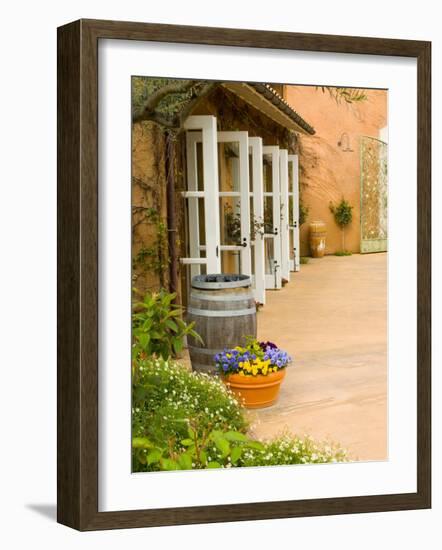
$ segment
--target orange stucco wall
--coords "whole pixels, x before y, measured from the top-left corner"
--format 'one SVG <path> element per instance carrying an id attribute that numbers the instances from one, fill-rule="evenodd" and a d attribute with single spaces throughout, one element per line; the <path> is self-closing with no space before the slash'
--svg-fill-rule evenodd
<path id="1" fill-rule="evenodd" d="M 166 189 L 164 139 L 161 129 L 151 122 L 133 123 L 132 130 L 132 286 L 143 294 L 148 290 L 155 290 L 168 284 L 168 255 L 167 236 L 160 239 L 158 235 L 158 224 L 167 222 Z M 155 219 L 148 215 L 150 211 L 155 213 Z"/>
<path id="2" fill-rule="evenodd" d="M 379 138 L 379 131 L 387 125 L 387 90 L 365 90 L 367 100 L 350 104 L 343 101 L 338 103 L 329 93 L 313 86 L 285 86 L 284 96 L 288 103 L 306 120 L 316 129 L 315 136 L 300 135 L 299 143 L 300 169 L 300 191 L 304 204 L 310 208 L 307 222 L 301 228 L 301 255 L 308 255 L 309 221 L 322 220 L 327 224 L 327 234 L 326 253 L 331 254 L 341 249 L 341 231 L 336 224 L 329 209 L 330 201 L 337 203 L 343 197 L 353 205 L 353 220 L 346 230 L 345 237 L 345 249 L 358 253 L 360 249 L 360 137 L 364 135 Z M 345 132 L 348 136 L 350 152 L 345 152 L 338 144 Z"/>

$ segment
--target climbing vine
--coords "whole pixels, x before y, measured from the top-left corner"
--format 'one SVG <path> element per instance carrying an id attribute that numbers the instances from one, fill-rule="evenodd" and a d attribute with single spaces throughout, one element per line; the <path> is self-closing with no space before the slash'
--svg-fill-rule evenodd
<path id="1" fill-rule="evenodd" d="M 164 205 L 164 150 L 159 146 L 163 133 L 150 123 L 139 126 L 134 141 L 148 139 L 152 144 L 149 157 L 150 169 L 141 171 L 141 177 L 132 176 L 132 241 L 133 245 L 132 268 L 132 283 L 134 287 L 143 292 L 152 288 L 167 286 L 168 278 L 169 255 L 168 246 L 168 233 L 166 215 Z"/>
<path id="2" fill-rule="evenodd" d="M 139 276 L 144 273 L 150 272 L 158 276 L 160 286 L 163 287 L 165 283 L 165 274 L 167 271 L 169 263 L 168 252 L 168 235 L 167 224 L 161 217 L 156 209 L 151 207 L 141 207 L 133 206 L 133 214 L 137 214 L 140 218 L 137 223 L 143 223 L 149 226 L 152 230 L 153 238 L 149 240 L 150 246 L 142 245 L 138 251 L 133 257 L 132 264 L 133 282 L 135 283 Z"/>
<path id="3" fill-rule="evenodd" d="M 300 227 L 307 221 L 310 209 L 310 207 L 306 205 L 303 201 L 302 197 L 300 197 L 299 202 L 299 225 Z"/>

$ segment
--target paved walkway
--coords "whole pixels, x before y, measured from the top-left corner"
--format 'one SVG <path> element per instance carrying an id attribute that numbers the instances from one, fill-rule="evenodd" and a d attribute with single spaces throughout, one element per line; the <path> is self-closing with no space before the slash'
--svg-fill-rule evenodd
<path id="1" fill-rule="evenodd" d="M 308 434 L 315 438 L 338 442 L 348 450 L 351 457 L 360 460 L 379 460 L 387 458 L 387 254 L 370 254 L 345 257 L 328 256 L 321 259 L 310 259 L 281 291 L 267 291 L 267 304 L 258 314 L 258 335 L 260 339 L 274 341 L 294 357 L 294 364 L 288 368 L 278 402 L 273 407 L 250 412 L 254 434 L 260 437 L 271 437 L 287 429 L 299 435 Z"/>

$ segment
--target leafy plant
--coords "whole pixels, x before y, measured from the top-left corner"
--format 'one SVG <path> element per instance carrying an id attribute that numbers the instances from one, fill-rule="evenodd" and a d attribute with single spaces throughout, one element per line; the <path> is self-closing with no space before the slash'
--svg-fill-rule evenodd
<path id="1" fill-rule="evenodd" d="M 240 245 L 241 239 L 241 216 L 240 212 L 234 212 L 232 206 L 229 204 L 224 204 L 224 221 L 225 241 Z M 264 232 L 264 223 L 263 219 L 256 216 L 255 217 L 251 211 L 250 216 L 250 237 L 251 241 L 254 241 L 258 233 L 263 234 Z M 236 206 L 239 208 L 239 204 Z"/>
<path id="2" fill-rule="evenodd" d="M 309 262 L 309 258 L 305 256 L 301 257 L 300 258 L 300 264 L 308 264 Z"/>
<path id="3" fill-rule="evenodd" d="M 321 89 L 322 93 L 328 92 L 331 98 L 335 100 L 338 105 L 343 101 L 349 104 L 365 101 L 369 98 L 368 97 L 363 89 L 340 87 L 318 86 L 317 85 L 316 89 Z"/>
<path id="4" fill-rule="evenodd" d="M 300 197 L 299 204 L 299 225 L 300 227 L 307 221 L 310 209 L 310 207 L 306 206 L 303 201 Z"/>
<path id="5" fill-rule="evenodd" d="M 226 241 L 236 243 L 234 244 L 240 243 L 241 239 L 241 218 L 239 212 L 234 212 L 232 206 L 229 204 L 224 204 L 224 226 Z"/>
<path id="6" fill-rule="evenodd" d="M 274 230 L 273 215 L 273 205 L 272 201 L 268 200 L 264 200 L 263 225 L 263 230 L 265 234 L 273 234 Z"/>
<path id="7" fill-rule="evenodd" d="M 208 430 L 200 431 L 189 421 L 187 437 L 178 442 L 181 447 L 178 451 L 168 447 L 159 447 L 155 445 L 147 438 L 139 437 L 133 439 L 132 445 L 138 461 L 142 464 L 144 463 L 151 467 L 157 467 L 161 470 L 180 470 L 231 467 L 237 464 L 245 450 L 255 450 L 260 451 L 264 450 L 264 445 L 251 439 L 241 432 L 233 431 Z"/>
<path id="8" fill-rule="evenodd" d="M 346 226 L 350 224 L 352 220 L 353 215 L 352 211 L 354 207 L 349 204 L 343 197 L 340 202 L 336 206 L 330 201 L 329 208 L 334 217 L 335 221 L 341 229 L 342 233 L 342 252 L 345 252 L 345 230 Z"/>
<path id="9" fill-rule="evenodd" d="M 132 316 L 132 332 L 133 340 L 132 355 L 133 359 L 155 355 L 161 356 L 165 360 L 172 356 L 177 356 L 183 349 L 183 338 L 188 335 L 201 342 L 201 338 L 193 328 L 195 323 L 187 324 L 182 318 L 183 308 L 173 303 L 176 295 L 162 290 L 157 293 L 148 292 L 144 295 L 143 300 L 134 304 L 134 312 Z"/>
<path id="10" fill-rule="evenodd" d="M 165 281 L 164 274 L 167 273 L 170 261 L 168 253 L 168 235 L 167 222 L 161 216 L 157 208 L 149 207 L 133 206 L 133 231 L 137 226 L 145 225 L 151 229 L 153 237 L 149 241 L 149 247 L 144 242 L 132 259 L 132 279 L 134 283 L 141 273 L 151 273 L 157 275 L 161 286 Z"/>
<path id="11" fill-rule="evenodd" d="M 165 361 L 161 357 L 135 360 L 135 372 L 133 378 L 132 405 L 133 469 L 139 471 L 166 469 L 170 464 L 167 460 L 177 461 L 179 456 L 193 451 L 189 442 L 183 443 L 187 439 L 197 439 L 195 446 L 195 454 L 204 447 L 207 455 L 207 462 L 228 460 L 221 453 L 214 440 L 219 436 L 218 432 L 234 432 L 245 433 L 248 423 L 243 415 L 242 408 L 235 396 L 220 380 L 203 374 L 192 372 L 174 361 Z M 193 464 L 202 466 L 204 456 L 194 456 Z M 147 460 L 148 453 L 155 450 L 154 454 Z"/>

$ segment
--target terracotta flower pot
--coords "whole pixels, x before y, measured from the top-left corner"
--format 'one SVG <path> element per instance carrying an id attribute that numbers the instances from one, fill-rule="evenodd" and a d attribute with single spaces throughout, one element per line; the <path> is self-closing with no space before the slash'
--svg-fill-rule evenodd
<path id="1" fill-rule="evenodd" d="M 281 383 L 285 376 L 285 369 L 284 369 L 265 375 L 248 376 L 236 374 L 229 374 L 222 377 L 224 382 L 238 397 L 245 407 L 250 408 L 262 408 L 270 406 L 276 402 L 279 392 Z"/>

